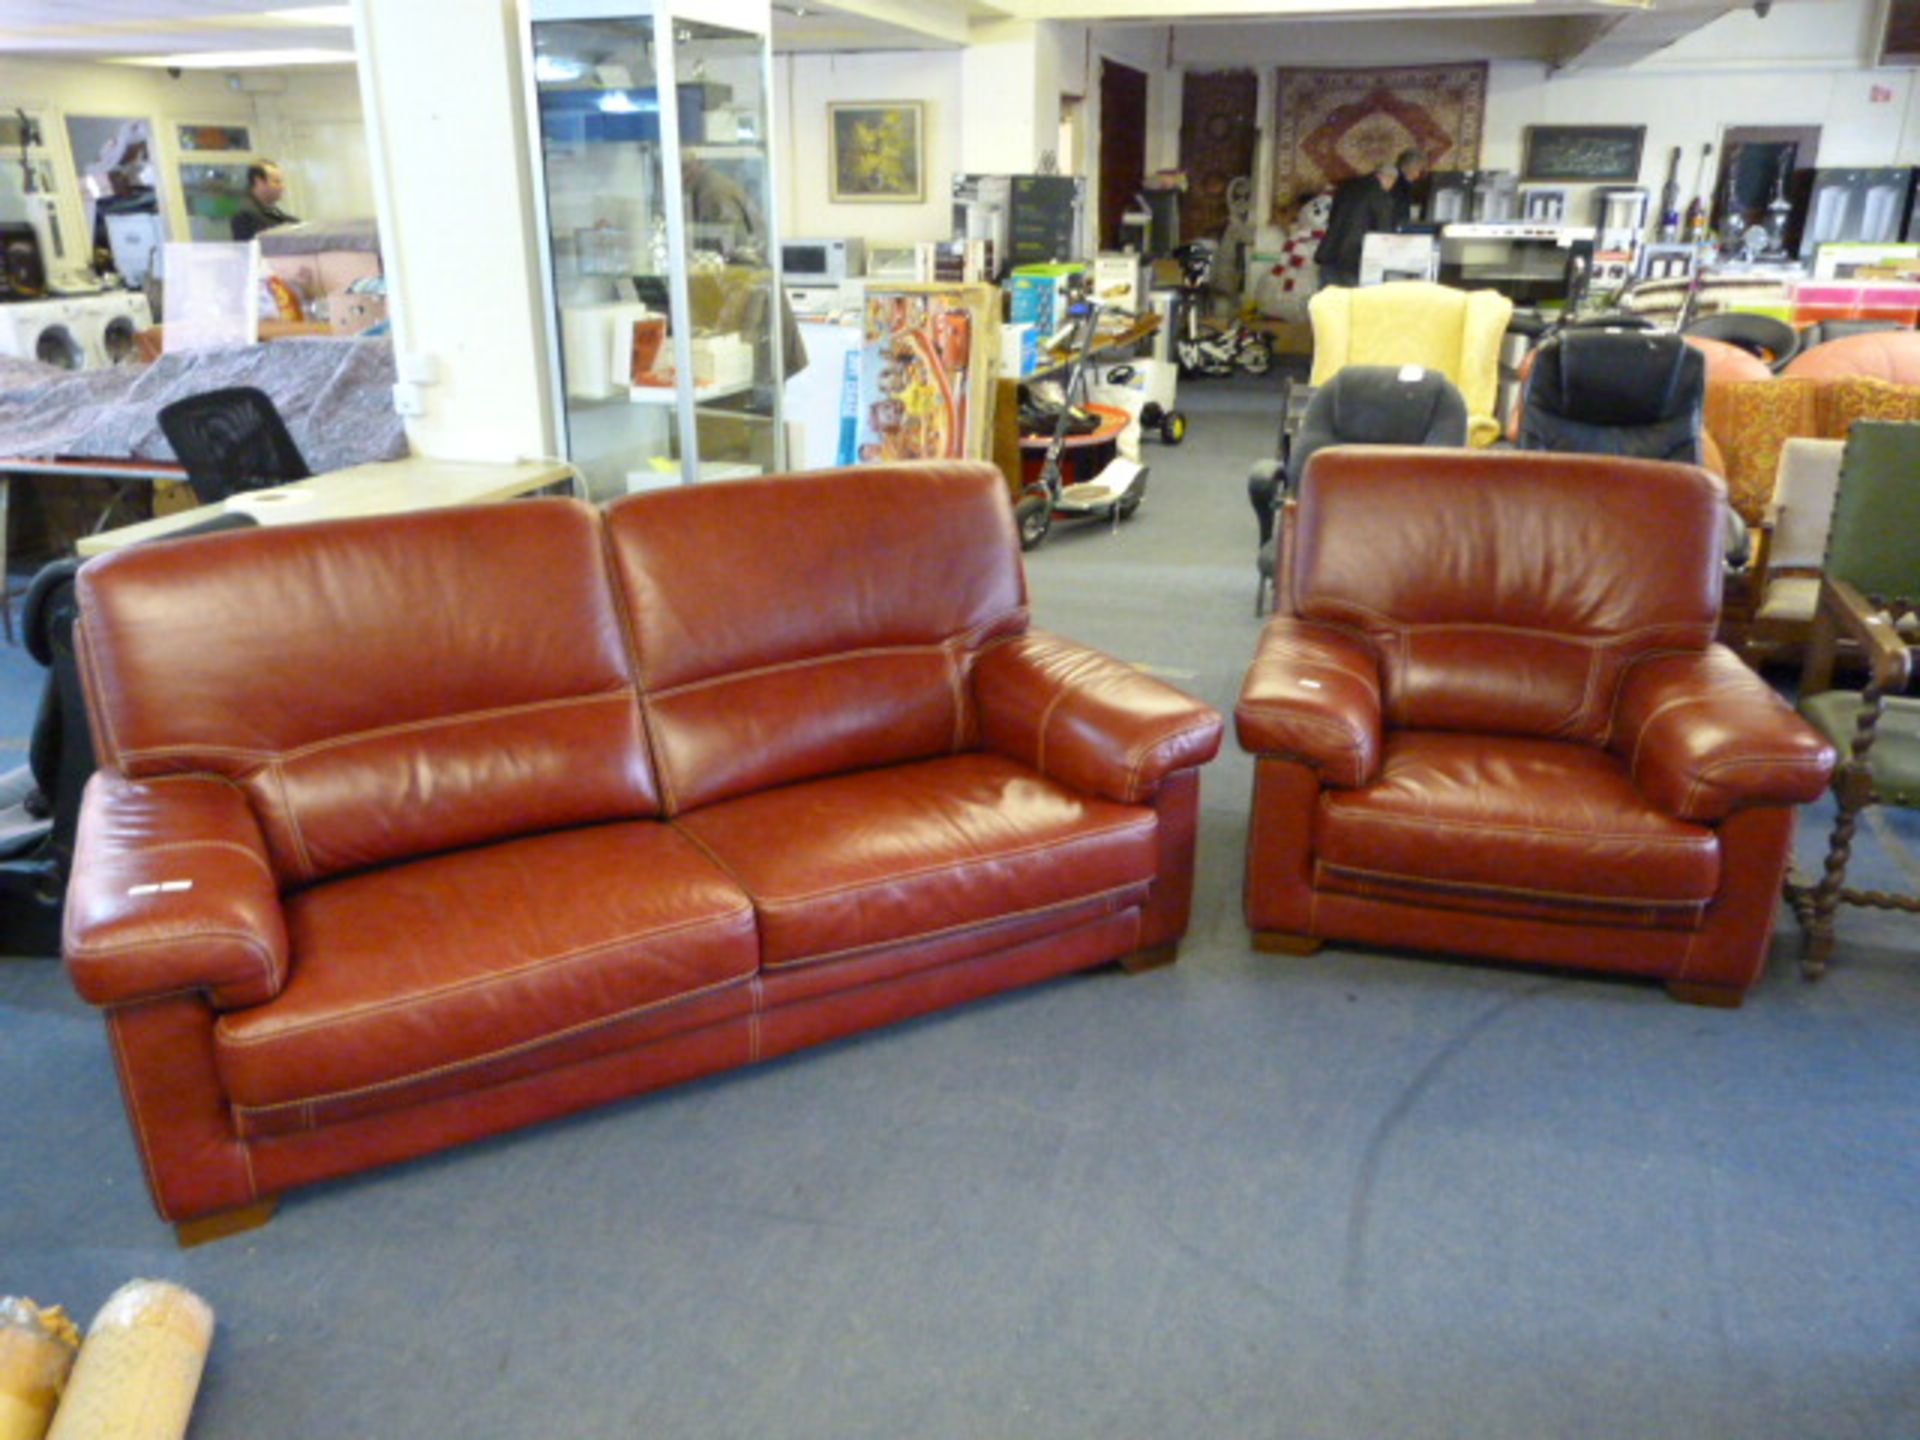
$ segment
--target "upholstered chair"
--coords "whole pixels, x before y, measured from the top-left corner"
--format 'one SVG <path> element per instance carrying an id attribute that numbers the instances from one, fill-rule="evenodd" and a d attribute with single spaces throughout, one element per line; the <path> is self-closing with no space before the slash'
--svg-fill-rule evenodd
<path id="1" fill-rule="evenodd" d="M 1834 766 L 1834 748 L 1712 636 L 1720 596 L 1723 486 L 1705 470 L 1671 463 L 1583 455 L 1367 448 L 1321 452 L 1282 531 L 1281 585 L 1236 711 L 1240 744 L 1256 757 L 1244 906 L 1259 949 L 1302 953 L 1330 940 L 1653 976 L 1686 1001 L 1737 1006 L 1764 966 L 1798 805 L 1820 795 Z"/>
<path id="2" fill-rule="evenodd" d="M 1509 299 L 1491 290 L 1467 291 L 1423 281 L 1397 281 L 1354 289 L 1335 287 L 1320 291 L 1308 304 L 1315 345 L 1310 383 L 1319 387 L 1346 365 L 1415 365 L 1439 371 L 1460 388 L 1470 413 L 1470 444 L 1489 446 L 1502 432 L 1497 416 L 1500 350 L 1513 307 Z"/>

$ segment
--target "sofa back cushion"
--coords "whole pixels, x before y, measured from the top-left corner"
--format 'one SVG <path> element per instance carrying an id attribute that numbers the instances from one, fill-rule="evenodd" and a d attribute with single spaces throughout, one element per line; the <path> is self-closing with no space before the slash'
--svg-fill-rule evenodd
<path id="1" fill-rule="evenodd" d="M 1370 637 L 1380 661 L 1385 723 L 1402 728 L 1476 731 L 1604 742 L 1619 679 L 1636 658 L 1653 651 L 1704 647 L 1719 610 L 1722 486 L 1698 467 L 1600 456 L 1370 448 L 1323 450 L 1300 494 L 1291 583 L 1292 605 L 1301 618 L 1348 627 Z"/>
<path id="2" fill-rule="evenodd" d="M 772 785 L 967 749 L 976 741 L 966 677 L 972 654 L 985 641 L 1025 629 L 1026 595 L 1006 484 L 996 468 L 974 462 L 871 466 L 648 492 L 614 503 L 606 513 L 615 573 L 630 612 L 638 673 L 665 804 L 670 814 Z"/>
<path id="3" fill-rule="evenodd" d="M 197 770 L 228 776 L 249 794 L 282 881 L 292 884 L 411 856 L 569 825 L 659 813 L 624 640 L 593 509 L 572 500 L 535 500 L 302 526 L 269 527 L 115 551 L 79 572 L 86 687 L 102 760 L 137 778 Z"/>

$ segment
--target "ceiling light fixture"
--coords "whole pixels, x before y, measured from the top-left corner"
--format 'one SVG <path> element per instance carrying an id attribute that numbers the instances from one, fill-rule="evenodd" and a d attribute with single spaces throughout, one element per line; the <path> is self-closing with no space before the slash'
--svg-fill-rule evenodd
<path id="1" fill-rule="evenodd" d="M 274 10 L 265 12 L 268 17 L 283 24 L 306 26 L 351 28 L 353 21 L 353 7 L 349 5 L 321 5 L 296 8 Z"/>
<path id="2" fill-rule="evenodd" d="M 230 70 L 246 68 L 275 68 L 297 66 L 355 63 L 355 54 L 350 50 L 310 48 L 280 50 L 188 52 L 170 55 L 129 57 L 109 60 L 108 62 L 149 68 Z"/>

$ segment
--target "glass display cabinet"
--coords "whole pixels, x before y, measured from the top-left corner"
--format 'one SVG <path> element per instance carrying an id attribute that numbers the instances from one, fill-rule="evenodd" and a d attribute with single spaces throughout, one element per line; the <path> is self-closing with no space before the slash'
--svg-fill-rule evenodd
<path id="1" fill-rule="evenodd" d="M 783 324 L 769 134 L 771 67 L 767 0 L 530 0 L 524 34 L 536 206 L 549 320 L 552 402 L 564 449 L 597 499 L 663 484 L 754 475 L 786 468 L 780 399 L 793 329 Z"/>

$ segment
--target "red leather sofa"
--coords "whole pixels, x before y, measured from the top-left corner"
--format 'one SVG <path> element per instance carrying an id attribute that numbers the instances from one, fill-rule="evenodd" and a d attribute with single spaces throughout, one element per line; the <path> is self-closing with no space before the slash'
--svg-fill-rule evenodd
<path id="1" fill-rule="evenodd" d="M 82 662 L 102 766 L 86 793 L 68 906 L 66 960 L 79 993 L 102 1008 L 156 1207 L 191 1242 L 265 1219 L 275 1194 L 1101 962 L 1169 959 L 1188 921 L 1200 766 L 1217 751 L 1223 722 L 1210 708 L 1120 662 L 1033 629 L 1004 483 L 990 466 L 878 467 L 646 493 L 605 509 L 558 499 L 237 533 L 119 551 L 80 572 Z"/>
<path id="2" fill-rule="evenodd" d="M 1720 482 L 1696 467 L 1588 456 L 1347 447 L 1316 455 L 1289 525 L 1279 613 L 1264 631 L 1235 716 L 1241 745 L 1257 757 L 1243 899 L 1259 948 L 1298 954 L 1328 939 L 1657 976 L 1682 1000 L 1736 1006 L 1760 971 L 1776 914 L 1796 805 L 1819 796 L 1835 761 L 1831 747 L 1725 648 L 1711 643 L 1720 594 Z"/>

